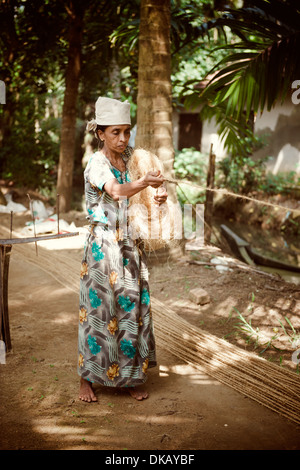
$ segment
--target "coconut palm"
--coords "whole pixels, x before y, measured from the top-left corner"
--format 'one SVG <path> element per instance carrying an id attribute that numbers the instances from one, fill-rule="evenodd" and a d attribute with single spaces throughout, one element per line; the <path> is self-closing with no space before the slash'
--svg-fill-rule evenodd
<path id="1" fill-rule="evenodd" d="M 137 101 L 137 128 L 136 145 L 145 147 L 155 152 L 166 165 L 166 172 L 170 173 L 173 165 L 174 151 L 172 137 L 172 97 L 171 74 L 170 33 L 170 0 L 142 0 L 141 7 L 139 38 L 138 92 Z"/>

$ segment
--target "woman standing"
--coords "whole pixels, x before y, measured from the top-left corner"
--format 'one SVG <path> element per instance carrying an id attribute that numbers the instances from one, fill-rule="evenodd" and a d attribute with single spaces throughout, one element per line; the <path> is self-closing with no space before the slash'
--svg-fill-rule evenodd
<path id="1" fill-rule="evenodd" d="M 155 343 L 151 313 L 147 266 L 145 262 L 145 255 L 141 242 L 130 238 L 127 231 L 127 222 L 123 220 L 120 204 L 149 185 L 156 188 L 162 185 L 164 177 L 157 172 L 149 172 L 136 181 L 130 181 L 126 164 L 133 150 L 127 145 L 130 137 L 130 104 L 101 96 L 96 103 L 96 116 L 88 125 L 88 130 L 93 130 L 99 140 L 99 149 L 90 159 L 84 173 L 86 205 L 90 224 L 81 267 L 78 349 L 79 347 L 78 372 L 81 377 L 79 399 L 89 402 L 97 401 L 92 384 L 127 389 L 134 398 L 141 400 L 149 396 L 145 390 L 137 387 L 145 383 L 148 368 L 156 366 Z M 158 204 L 165 202 L 168 194 L 164 192 L 154 198 Z"/>

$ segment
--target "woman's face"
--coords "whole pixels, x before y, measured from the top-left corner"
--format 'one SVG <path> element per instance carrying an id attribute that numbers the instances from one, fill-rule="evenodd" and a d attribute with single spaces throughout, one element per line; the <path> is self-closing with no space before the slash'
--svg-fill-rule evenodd
<path id="1" fill-rule="evenodd" d="M 104 142 L 105 147 L 112 152 L 120 154 L 124 152 L 128 144 L 130 136 L 130 125 L 117 125 L 115 126 L 107 126 L 103 132 L 99 130 L 99 136 Z"/>

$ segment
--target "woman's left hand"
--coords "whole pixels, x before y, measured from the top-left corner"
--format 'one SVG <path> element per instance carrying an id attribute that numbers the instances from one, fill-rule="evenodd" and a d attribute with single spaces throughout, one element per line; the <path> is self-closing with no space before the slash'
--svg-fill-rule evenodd
<path id="1" fill-rule="evenodd" d="M 159 186 L 161 187 L 157 188 L 156 194 L 154 196 L 154 201 L 159 205 L 160 205 L 166 202 L 167 198 L 168 198 L 168 194 L 164 186 Z"/>

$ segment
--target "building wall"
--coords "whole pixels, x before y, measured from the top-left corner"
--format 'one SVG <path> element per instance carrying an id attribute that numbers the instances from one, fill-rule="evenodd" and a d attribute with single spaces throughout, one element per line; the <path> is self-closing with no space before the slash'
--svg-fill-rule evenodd
<path id="1" fill-rule="evenodd" d="M 258 135 L 263 135 L 267 136 L 267 146 L 261 149 L 254 154 L 254 158 L 260 158 L 266 156 L 270 157 L 267 167 L 273 174 L 277 174 L 283 172 L 295 171 L 300 176 L 300 106 L 288 101 L 282 105 L 278 104 L 269 112 L 264 111 L 261 116 L 257 116 L 255 123 L 255 130 Z"/>
<path id="2" fill-rule="evenodd" d="M 255 123 L 255 131 L 257 135 L 263 136 L 267 144 L 253 155 L 253 158 L 262 158 L 268 156 L 269 158 L 267 165 L 268 171 L 277 174 L 283 172 L 295 171 L 300 176 L 300 105 L 293 104 L 291 98 L 283 104 L 277 104 L 270 112 L 266 111 L 256 116 Z M 226 156 L 226 151 L 217 133 L 217 128 L 214 120 L 203 122 L 199 129 L 199 133 L 201 132 L 199 139 L 199 149 L 202 153 L 209 154 L 211 144 L 213 144 L 213 150 L 218 161 Z M 180 120 L 179 113 L 175 111 L 173 115 L 173 137 L 175 150 L 179 148 L 180 134 Z M 193 111 L 198 114 L 200 110 L 197 109 Z M 189 111 L 180 111 L 180 113 L 186 113 Z"/>
<path id="3" fill-rule="evenodd" d="M 202 122 L 199 126 L 199 131 L 198 146 L 194 140 L 194 145 L 189 145 L 194 147 L 198 150 L 205 154 L 209 154 L 212 143 L 213 145 L 213 150 L 216 155 L 217 159 L 221 159 L 226 156 L 226 152 L 219 138 L 214 120 Z M 180 127 L 180 114 L 188 114 L 192 112 L 184 109 L 179 112 L 175 110 L 173 113 L 173 141 L 175 150 L 180 149 L 180 133 L 184 131 Z M 194 109 L 193 112 L 195 115 L 199 115 L 200 109 Z"/>

